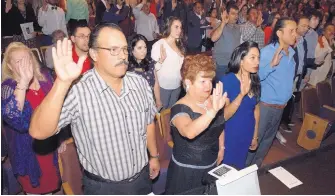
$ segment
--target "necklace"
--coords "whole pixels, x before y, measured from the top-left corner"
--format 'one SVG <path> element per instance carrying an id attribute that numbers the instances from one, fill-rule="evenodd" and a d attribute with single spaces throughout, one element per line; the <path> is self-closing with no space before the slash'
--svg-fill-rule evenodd
<path id="1" fill-rule="evenodd" d="M 29 89 L 36 95 L 38 95 L 38 91 L 37 90 Z"/>
<path id="2" fill-rule="evenodd" d="M 196 103 L 196 105 L 206 110 L 207 111 L 208 111 L 207 107 L 208 101 L 207 100 L 203 103 Z"/>

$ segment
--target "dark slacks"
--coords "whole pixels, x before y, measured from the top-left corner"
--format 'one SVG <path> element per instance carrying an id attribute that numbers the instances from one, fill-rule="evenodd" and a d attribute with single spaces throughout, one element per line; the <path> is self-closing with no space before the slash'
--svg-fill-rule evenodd
<path id="1" fill-rule="evenodd" d="M 85 170 L 83 178 L 84 192 L 85 195 L 146 195 L 152 192 L 152 182 L 149 176 L 149 165 L 146 165 L 136 177 L 131 180 L 125 180 L 117 182 L 113 181 L 109 181 L 105 180 L 100 177 L 93 174 L 88 175 Z"/>

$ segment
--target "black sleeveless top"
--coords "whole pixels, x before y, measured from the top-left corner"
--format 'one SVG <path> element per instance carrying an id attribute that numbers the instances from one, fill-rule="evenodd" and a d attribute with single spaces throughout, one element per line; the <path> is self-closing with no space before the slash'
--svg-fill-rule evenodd
<path id="1" fill-rule="evenodd" d="M 171 132 L 174 144 L 173 151 L 173 155 L 176 160 L 181 163 L 199 166 L 205 166 L 213 164 L 216 161 L 219 149 L 219 135 L 223 132 L 225 120 L 224 119 L 223 110 L 219 111 L 216 116 L 206 130 L 193 139 L 189 139 L 181 135 L 175 126 L 171 123 Z M 185 105 L 181 104 L 175 104 L 171 109 L 171 121 L 175 117 L 181 114 L 188 114 L 193 121 L 203 114 L 193 112 L 191 108 Z"/>

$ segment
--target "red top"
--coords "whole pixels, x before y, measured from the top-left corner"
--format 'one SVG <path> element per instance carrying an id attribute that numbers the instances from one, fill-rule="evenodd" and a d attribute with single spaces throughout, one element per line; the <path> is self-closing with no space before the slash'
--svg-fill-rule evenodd
<path id="1" fill-rule="evenodd" d="M 87 71 L 91 69 L 91 63 L 89 58 L 88 56 L 84 62 L 81 74 L 83 74 Z M 76 52 L 75 50 L 75 46 L 73 44 L 72 53 L 72 57 L 74 62 L 77 63 L 79 59 L 79 57 Z"/>
<path id="2" fill-rule="evenodd" d="M 272 32 L 272 28 L 270 26 L 266 26 L 268 27 L 265 27 L 264 32 L 264 43 L 266 46 L 269 42 L 271 37 Z"/>
<path id="3" fill-rule="evenodd" d="M 52 192 L 56 190 L 60 187 L 60 183 L 59 185 L 60 180 L 56 167 L 53 162 L 54 156 L 53 158 L 53 153 L 49 153 L 51 154 L 44 155 L 40 155 L 36 154 L 37 160 L 39 164 L 41 170 L 41 174 L 42 174 L 39 179 L 40 185 L 37 187 L 33 187 L 31 184 L 30 179 L 28 175 L 22 176 L 18 176 L 18 180 L 23 188 L 24 192 L 32 194 L 44 194 Z M 41 103 L 45 96 L 44 92 L 43 91 L 41 87 L 40 89 L 36 91 L 29 89 L 26 94 L 26 99 L 30 104 L 33 110 L 35 110 L 37 106 Z"/>
<path id="4" fill-rule="evenodd" d="M 149 8 L 151 13 L 153 13 L 157 19 L 157 13 L 156 2 L 155 4 L 154 2 L 150 4 L 150 8 Z"/>

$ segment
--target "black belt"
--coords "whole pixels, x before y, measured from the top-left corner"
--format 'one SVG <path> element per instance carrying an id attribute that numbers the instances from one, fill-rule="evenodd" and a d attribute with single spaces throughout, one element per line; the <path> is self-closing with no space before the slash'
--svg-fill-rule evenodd
<path id="1" fill-rule="evenodd" d="M 148 165 L 144 167 L 141 172 L 140 172 L 136 174 L 132 177 L 124 180 L 118 181 L 114 181 L 106 179 L 103 178 L 97 175 L 91 173 L 86 170 L 84 170 L 84 172 L 85 176 L 92 180 L 100 182 L 113 183 L 114 183 L 131 182 L 138 178 L 143 171 L 148 167 Z"/>

